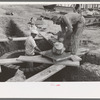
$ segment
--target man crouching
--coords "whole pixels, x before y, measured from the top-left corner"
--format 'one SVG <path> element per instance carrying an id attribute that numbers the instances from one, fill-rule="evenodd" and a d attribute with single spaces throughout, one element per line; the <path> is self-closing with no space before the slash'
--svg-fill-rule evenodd
<path id="1" fill-rule="evenodd" d="M 30 35 L 27 37 L 25 44 L 25 55 L 28 56 L 34 56 L 36 53 L 37 51 L 39 53 L 41 51 L 36 44 L 36 43 L 34 39 L 36 36 L 37 35 L 39 34 L 37 30 L 35 29 L 29 31 L 31 31 Z M 35 67 L 33 62 L 28 62 L 27 65 L 29 69 L 31 69 Z"/>
<path id="2" fill-rule="evenodd" d="M 35 55 L 36 50 L 37 51 L 40 52 L 41 51 L 36 44 L 35 40 L 33 39 L 37 36 L 35 35 L 38 35 L 38 31 L 34 30 L 33 30 L 26 40 L 25 45 L 25 55 L 31 56 Z"/>

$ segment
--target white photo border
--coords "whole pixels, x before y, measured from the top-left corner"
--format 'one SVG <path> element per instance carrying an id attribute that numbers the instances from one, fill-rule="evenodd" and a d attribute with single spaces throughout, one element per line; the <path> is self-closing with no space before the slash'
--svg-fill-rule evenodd
<path id="1" fill-rule="evenodd" d="M 22 99 L 27 98 L 56 98 L 58 99 L 61 98 L 63 99 L 68 98 L 66 99 L 71 98 L 69 99 L 80 98 L 78 99 L 82 98 L 84 99 L 87 98 L 100 98 L 100 82 L 1 82 L 0 85 L 0 98 L 24 98 Z M 69 4 L 88 4 L 86 3 L 91 4 L 96 4 L 100 3 L 100 2 L 69 2 L 71 1 L 67 2 L 28 2 L 24 1 L 26 2 L 1 2 L 0 5 L 3 4 L 8 4 L 6 5 L 13 4 L 17 4 L 15 5 L 23 4 L 21 5 L 28 4 L 48 4 L 46 3 L 53 4 L 57 3 L 60 4 L 66 3 Z M 56 85 L 59 84 L 59 86 Z"/>

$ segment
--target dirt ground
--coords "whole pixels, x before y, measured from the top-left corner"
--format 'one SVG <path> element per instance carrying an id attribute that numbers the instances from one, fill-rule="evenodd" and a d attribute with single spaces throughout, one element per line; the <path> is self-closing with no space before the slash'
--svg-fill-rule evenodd
<path id="1" fill-rule="evenodd" d="M 9 33 L 9 31 L 11 32 L 9 28 L 10 21 L 14 21 L 14 23 L 20 25 L 18 26 L 21 31 L 23 31 L 23 34 L 26 35 L 28 34 L 27 24 L 32 16 L 34 19 L 35 20 L 41 15 L 44 13 L 45 13 L 45 11 L 42 6 L 43 5 L 0 5 L 0 38 L 4 38 L 8 36 L 7 35 L 17 36 L 15 34 L 17 34 L 18 37 L 18 33 L 13 33 L 13 34 Z M 98 27 L 94 28 L 92 27 L 88 27 L 90 28 L 85 28 L 84 32 L 82 34 L 82 39 L 85 39 L 89 41 L 89 42 L 88 46 L 90 47 L 94 46 L 92 47 L 96 46 L 94 47 L 98 48 L 98 46 L 100 43 L 100 33 L 99 35 L 100 28 Z M 44 20 L 44 25 L 45 25 L 47 29 L 46 28 L 46 32 L 53 32 L 55 34 L 59 31 L 61 30 L 59 26 L 57 25 L 55 25 L 51 22 L 53 21 L 47 20 L 44 19 L 43 22 Z M 10 15 L 10 13 L 13 13 L 13 15 Z"/>
<path id="2" fill-rule="evenodd" d="M 27 24 L 32 16 L 34 19 L 35 20 L 41 15 L 46 12 L 44 11 L 46 10 L 44 10 L 42 5 L 0 5 L 0 38 L 6 38 L 8 36 L 18 37 L 22 36 L 26 36 L 28 35 L 28 31 Z M 100 48 L 99 45 L 100 47 L 100 29 L 99 27 L 95 27 L 91 26 L 93 27 L 86 27 L 83 32 L 82 35 L 82 39 L 80 40 L 84 40 L 88 42 L 86 43 L 84 43 L 80 46 L 83 47 L 90 48 L 91 50 L 95 50 Z M 22 48 L 19 46 L 17 45 L 20 43 L 0 43 L 0 56 L 9 51 L 13 51 L 19 49 L 23 49 L 24 47 L 23 42 L 22 45 L 23 45 Z M 58 31 L 62 30 L 60 28 L 60 26 L 56 25 L 55 26 L 51 20 L 47 20 L 45 19 L 43 20 L 45 27 L 46 25 L 46 32 L 53 32 L 55 35 Z M 91 78 L 90 77 L 86 77 L 85 73 L 82 78 L 81 76 L 80 78 L 79 75 L 81 73 L 80 69 L 77 70 L 76 73 L 74 72 L 68 67 L 67 70 L 68 72 L 68 68 L 72 73 L 74 73 L 69 76 L 72 77 L 69 79 L 76 80 L 82 80 L 82 79 L 83 78 L 83 80 L 88 80 L 87 79 L 91 80 Z M 100 70 L 99 66 L 98 69 L 95 71 L 100 71 Z M 12 26 L 17 26 L 15 27 L 17 28 L 13 29 L 14 27 Z M 83 66 L 82 69 L 84 66 L 83 64 Z M 75 76 L 73 77 L 70 76 Z M 76 74 L 77 72 L 78 74 Z M 88 74 L 87 76 L 89 76 Z M 99 80 L 98 78 L 97 80 Z M 96 67 L 97 69 L 97 66 Z"/>

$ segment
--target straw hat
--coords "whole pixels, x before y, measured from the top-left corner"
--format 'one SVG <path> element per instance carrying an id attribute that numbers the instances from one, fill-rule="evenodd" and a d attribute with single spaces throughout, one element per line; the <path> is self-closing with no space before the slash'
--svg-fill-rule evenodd
<path id="1" fill-rule="evenodd" d="M 54 47 L 58 50 L 59 50 L 63 49 L 64 45 L 62 43 L 58 42 L 57 41 L 54 45 Z"/>
<path id="2" fill-rule="evenodd" d="M 54 43 L 54 45 L 53 49 L 52 49 L 54 54 L 58 54 L 58 55 L 63 53 L 65 49 L 63 43 L 59 42 L 58 42 Z"/>
<path id="3" fill-rule="evenodd" d="M 33 29 L 32 31 L 31 29 L 31 33 L 38 35 L 40 33 L 38 31 Z"/>

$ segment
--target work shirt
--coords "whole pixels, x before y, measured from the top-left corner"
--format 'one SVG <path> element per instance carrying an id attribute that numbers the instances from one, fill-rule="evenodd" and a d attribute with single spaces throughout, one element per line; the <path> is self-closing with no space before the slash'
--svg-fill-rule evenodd
<path id="1" fill-rule="evenodd" d="M 63 42 L 66 49 L 66 50 L 71 51 L 74 55 L 79 47 L 79 44 L 80 38 L 82 34 L 85 24 L 85 19 L 81 14 L 75 13 L 69 13 L 61 17 L 61 25 L 60 23 L 62 30 L 63 34 L 62 34 L 64 38 L 64 42 Z M 66 29 L 67 26 L 67 31 Z"/>
<path id="2" fill-rule="evenodd" d="M 63 27 L 67 27 L 68 30 L 73 29 L 73 25 L 77 24 L 78 22 L 78 26 L 76 27 L 83 27 L 85 24 L 85 18 L 81 15 L 77 13 L 69 13 L 63 16 L 62 17 L 61 25 L 62 29 L 63 32 Z"/>
<path id="3" fill-rule="evenodd" d="M 25 46 L 25 51 L 26 55 L 31 55 L 29 56 L 36 54 L 34 52 L 34 48 L 37 46 L 35 41 L 33 37 L 31 36 L 30 36 L 26 39 Z"/>

